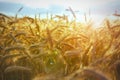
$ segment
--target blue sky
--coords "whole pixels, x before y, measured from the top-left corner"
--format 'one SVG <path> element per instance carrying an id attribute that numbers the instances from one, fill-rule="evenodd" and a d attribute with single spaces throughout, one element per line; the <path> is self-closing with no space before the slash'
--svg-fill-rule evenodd
<path id="1" fill-rule="evenodd" d="M 23 8 L 20 13 L 20 14 L 25 15 L 34 15 L 39 13 L 42 14 L 46 14 L 47 12 L 50 13 L 56 14 L 57 13 L 61 13 L 59 12 L 64 11 L 64 8 L 60 6 L 54 5 L 49 6 L 49 8 L 48 9 L 44 7 L 39 8 L 39 7 L 34 8 L 36 7 L 30 7 L 23 4 L 18 3 L 4 2 L 0 2 L 0 12 L 3 12 L 4 13 L 13 15 L 17 13 L 15 12 L 19 11 L 17 10 L 23 6 Z"/>
<path id="2" fill-rule="evenodd" d="M 70 6 L 73 10 L 78 11 L 80 11 L 76 13 L 77 17 L 78 18 L 82 20 L 84 15 L 84 13 L 89 13 L 89 9 L 91 13 L 91 17 L 93 18 L 93 21 L 99 20 L 98 21 L 101 19 L 101 20 L 105 17 L 109 17 L 117 10 L 119 14 L 120 10 L 120 0 L 0 0 L 0 13 L 4 13 L 10 15 L 15 15 L 18 9 L 22 6 L 23 6 L 23 8 L 21 12 L 18 14 L 24 16 L 26 15 L 31 16 L 37 14 L 46 15 L 47 11 L 50 14 L 67 14 L 65 15 L 71 16 L 71 13 L 64 10 L 66 9 Z"/>

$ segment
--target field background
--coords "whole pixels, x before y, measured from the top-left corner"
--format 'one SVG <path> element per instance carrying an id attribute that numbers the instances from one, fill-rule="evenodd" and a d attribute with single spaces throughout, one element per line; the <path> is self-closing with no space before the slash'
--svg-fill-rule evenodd
<path id="1" fill-rule="evenodd" d="M 91 16 L 90 11 L 84 13 L 82 19 L 84 22 L 78 20 L 79 16 L 78 18 L 76 11 L 72 7 L 68 7 L 66 10 L 68 11 L 71 16 L 64 14 L 57 14 L 45 13 L 44 19 L 40 14 L 34 14 L 34 16 L 27 15 L 23 16 L 20 16 L 22 11 L 24 8 L 23 6 L 19 8 L 18 8 L 16 12 L 14 12 L 14 15 L 10 15 L 1 11 L 0 16 L 0 80 L 120 80 L 120 16 L 119 11 L 113 11 L 112 16 L 113 17 L 107 18 L 109 17 L 104 17 L 99 23 L 99 20 L 93 21 L 93 17 Z M 2 10 L 2 8 L 0 8 L 0 10 Z"/>

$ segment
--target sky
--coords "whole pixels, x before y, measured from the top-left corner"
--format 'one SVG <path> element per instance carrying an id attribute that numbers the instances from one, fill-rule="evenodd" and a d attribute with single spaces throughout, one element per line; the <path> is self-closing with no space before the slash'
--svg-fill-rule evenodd
<path id="1" fill-rule="evenodd" d="M 47 13 L 52 14 L 58 14 L 60 15 L 65 14 L 71 17 L 73 15 L 68 11 L 65 10 L 68 9 L 70 6 L 74 11 L 78 11 L 74 13 L 76 14 L 78 20 L 83 21 L 84 14 L 85 12 L 89 19 L 90 18 L 92 17 L 93 21 L 98 21 L 102 20 L 106 17 L 111 17 L 114 12 L 116 11 L 120 12 L 120 0 L 0 0 L 0 13 L 4 13 L 8 15 L 15 15 L 19 8 L 21 8 L 23 5 L 23 8 L 19 14 L 20 15 L 24 16 L 29 15 L 27 16 L 32 16 L 36 14 L 41 14 L 41 16 L 45 16 Z M 87 15 L 90 13 L 90 16 Z"/>

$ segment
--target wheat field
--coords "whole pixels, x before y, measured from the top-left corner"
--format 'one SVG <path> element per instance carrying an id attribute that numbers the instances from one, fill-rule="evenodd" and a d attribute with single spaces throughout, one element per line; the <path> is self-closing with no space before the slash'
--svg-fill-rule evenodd
<path id="1" fill-rule="evenodd" d="M 94 28 L 92 27 L 94 23 L 90 22 L 88 22 L 84 24 L 76 21 L 75 19 L 71 21 L 69 21 L 68 17 L 64 15 L 62 16 L 56 15 L 58 16 L 51 16 L 51 18 L 45 18 L 43 19 L 39 18 L 36 14 L 35 18 L 27 17 L 27 16 L 20 18 L 17 17 L 17 14 L 15 17 L 11 17 L 1 13 L 0 16 L 0 80 L 120 80 L 120 25 L 120 19 L 113 20 L 105 19 L 102 24 L 101 23 L 100 28 Z"/>

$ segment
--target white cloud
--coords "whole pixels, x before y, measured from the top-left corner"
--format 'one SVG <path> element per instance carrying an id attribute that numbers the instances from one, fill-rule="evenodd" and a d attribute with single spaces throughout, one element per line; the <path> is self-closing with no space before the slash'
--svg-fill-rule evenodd
<path id="1" fill-rule="evenodd" d="M 110 11 L 106 11 L 106 7 L 101 7 L 107 5 L 111 5 L 112 2 L 115 2 L 113 3 L 120 1 L 118 0 L 33 0 L 35 1 L 31 0 L 0 0 L 1 1 L 15 3 L 19 3 L 32 8 L 41 8 L 48 9 L 53 5 L 57 5 L 65 8 L 65 9 L 69 7 L 70 6 L 71 6 L 73 10 L 80 10 L 78 11 L 82 12 L 83 15 L 84 12 L 88 12 L 90 8 L 92 14 L 97 13 L 101 13 L 103 16 L 103 13 L 106 14 L 104 13 L 108 14 L 105 12 L 109 12 Z M 97 9 L 97 10 L 93 8 L 97 8 L 98 7 L 101 9 Z"/>
<path id="2" fill-rule="evenodd" d="M 20 3 L 27 6 L 35 8 L 47 8 L 52 5 L 57 5 L 62 6 L 66 8 L 69 6 L 70 6 L 74 9 L 84 9 L 82 10 L 87 9 L 88 9 L 92 7 L 95 7 L 101 5 L 106 4 L 113 1 L 118 1 L 116 0 L 59 0 L 61 1 L 57 0 L 33 0 L 35 1 L 31 0 L 0 0 L 0 1 L 9 2 L 16 3 Z"/>

